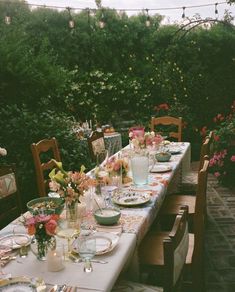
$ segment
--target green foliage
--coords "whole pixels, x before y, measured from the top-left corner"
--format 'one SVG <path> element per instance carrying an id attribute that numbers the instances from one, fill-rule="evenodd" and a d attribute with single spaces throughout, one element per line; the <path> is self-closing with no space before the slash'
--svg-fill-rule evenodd
<path id="1" fill-rule="evenodd" d="M 42 112 L 36 110 L 33 112 L 23 105 L 20 109 L 17 105 L 8 105 L 10 106 L 5 106 L 0 109 L 0 129 L 0 139 L 2 147 L 6 146 L 8 153 L 6 157 L 7 161 L 16 163 L 18 171 L 20 184 L 23 198 L 25 203 L 33 197 L 37 197 L 37 191 L 35 171 L 30 146 L 32 143 L 40 141 L 41 139 L 55 137 L 58 141 L 63 163 L 65 169 L 78 170 L 83 163 L 89 170 L 91 163 L 89 159 L 87 145 L 81 143 L 71 131 L 72 125 L 72 119 L 62 114 L 49 109 Z"/>
<path id="2" fill-rule="evenodd" d="M 234 112 L 226 118 L 225 121 L 221 122 L 217 127 L 214 132 L 214 149 L 215 151 L 210 161 L 210 171 L 217 177 L 218 181 L 224 185 L 229 186 L 235 186 L 235 116 Z M 234 101 L 233 110 L 235 107 L 235 103 Z"/>

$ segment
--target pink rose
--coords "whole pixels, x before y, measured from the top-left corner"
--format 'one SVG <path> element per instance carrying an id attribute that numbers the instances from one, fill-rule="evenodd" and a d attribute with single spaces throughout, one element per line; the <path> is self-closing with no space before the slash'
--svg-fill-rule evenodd
<path id="1" fill-rule="evenodd" d="M 54 235 L 55 233 L 56 228 L 57 226 L 57 222 L 54 220 L 52 219 L 48 221 L 45 225 L 46 233 L 49 235 Z"/>
<path id="2" fill-rule="evenodd" d="M 218 178 L 220 175 L 220 173 L 219 172 L 215 172 L 214 175 L 214 176 Z"/>
<path id="3" fill-rule="evenodd" d="M 235 162 L 235 155 L 231 156 L 231 161 L 234 162 Z"/>

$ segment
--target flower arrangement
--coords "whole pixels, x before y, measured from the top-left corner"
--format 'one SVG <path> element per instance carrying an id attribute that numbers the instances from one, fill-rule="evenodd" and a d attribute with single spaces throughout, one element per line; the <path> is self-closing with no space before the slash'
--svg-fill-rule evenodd
<path id="1" fill-rule="evenodd" d="M 55 165 L 56 163 L 56 168 L 55 168 L 50 172 L 49 176 L 51 180 L 49 183 L 49 187 L 51 191 L 56 192 L 61 196 L 59 197 L 64 198 L 64 199 L 67 205 L 73 205 L 77 202 L 80 202 L 79 197 L 84 194 L 83 193 L 86 189 L 87 191 L 90 186 L 94 186 L 96 185 L 96 181 L 88 176 L 84 173 L 85 168 L 86 167 L 82 166 L 79 172 L 75 172 L 71 171 L 66 172 L 63 168 L 61 162 L 54 161 Z"/>
<path id="2" fill-rule="evenodd" d="M 120 170 L 123 178 L 127 176 L 129 169 L 129 164 L 127 159 L 125 158 L 119 158 L 114 156 L 110 158 L 105 165 L 105 169 L 110 175 L 114 175 L 120 173 Z"/>
<path id="3" fill-rule="evenodd" d="M 28 234 L 30 235 L 34 235 L 37 242 L 37 247 L 38 259 L 43 259 L 45 256 L 48 249 L 49 248 L 53 249 L 54 247 L 55 249 L 55 241 L 54 236 L 56 232 L 57 222 L 59 218 L 59 215 L 48 215 L 40 214 L 26 219 L 25 224 L 28 230 Z"/>
<path id="4" fill-rule="evenodd" d="M 141 149 L 145 148 L 149 146 L 156 146 L 162 143 L 164 139 L 163 138 L 161 135 L 157 134 L 154 133 L 156 132 L 137 132 L 130 129 L 129 133 L 129 137 L 133 146 L 134 149 Z"/>
<path id="5" fill-rule="evenodd" d="M 235 186 L 235 100 L 231 108 L 231 112 L 225 117 L 219 114 L 212 120 L 216 123 L 216 128 L 214 131 L 214 141 L 213 145 L 215 150 L 211 159 L 210 160 L 210 172 L 214 174 L 214 175 L 218 180 L 221 183 L 228 186 Z"/>

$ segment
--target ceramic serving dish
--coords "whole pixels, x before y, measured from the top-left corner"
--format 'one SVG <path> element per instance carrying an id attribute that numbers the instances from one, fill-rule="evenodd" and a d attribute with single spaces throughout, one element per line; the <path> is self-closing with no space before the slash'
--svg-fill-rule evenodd
<path id="1" fill-rule="evenodd" d="M 30 213 L 34 215 L 40 214 L 44 214 L 48 215 L 55 214 L 60 215 L 63 210 L 64 206 L 64 202 L 63 199 L 59 198 L 45 197 L 41 197 L 32 200 L 27 203 L 27 207 Z"/>
<path id="2" fill-rule="evenodd" d="M 102 209 L 98 209 L 94 212 L 94 216 L 98 224 L 105 225 L 112 225 L 117 223 L 121 215 L 121 211 L 116 208 L 100 208 Z"/>
<path id="3" fill-rule="evenodd" d="M 171 157 L 171 153 L 167 152 L 160 152 L 155 155 L 155 156 L 158 162 L 167 162 L 169 161 Z"/>

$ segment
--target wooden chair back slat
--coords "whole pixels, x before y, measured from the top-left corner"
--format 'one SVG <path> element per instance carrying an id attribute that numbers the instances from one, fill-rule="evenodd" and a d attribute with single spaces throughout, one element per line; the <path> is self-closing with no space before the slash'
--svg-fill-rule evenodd
<path id="1" fill-rule="evenodd" d="M 178 131 L 176 132 L 171 132 L 169 133 L 169 137 L 174 138 L 178 140 L 178 142 L 181 142 L 182 140 L 182 119 L 180 116 L 179 118 L 168 116 L 164 116 L 162 117 L 152 117 L 151 122 L 151 131 L 155 131 L 155 126 L 161 125 L 166 126 L 168 126 L 173 125 L 177 127 Z"/>
<path id="2" fill-rule="evenodd" d="M 103 132 L 93 131 L 88 139 L 88 145 L 91 158 L 93 162 L 97 162 L 96 161 L 97 154 L 98 154 L 105 150 L 104 134 Z"/>
<path id="3" fill-rule="evenodd" d="M 34 161 L 37 180 L 38 192 L 40 197 L 45 196 L 47 196 L 48 186 L 48 177 L 45 178 L 45 172 L 54 168 L 56 164 L 51 160 L 54 159 L 59 162 L 61 161 L 58 145 L 56 138 L 52 137 L 54 138 L 48 139 L 44 139 L 36 143 L 31 144 L 31 149 Z M 47 154 L 53 156 L 49 158 L 47 157 L 48 161 L 42 161 L 42 156 L 43 154 Z M 49 154 L 47 153 L 50 152 Z"/>

